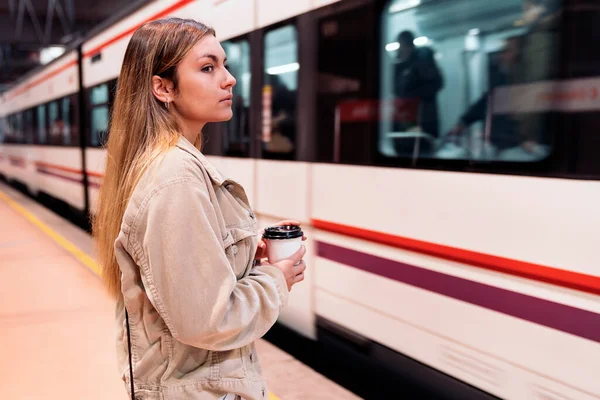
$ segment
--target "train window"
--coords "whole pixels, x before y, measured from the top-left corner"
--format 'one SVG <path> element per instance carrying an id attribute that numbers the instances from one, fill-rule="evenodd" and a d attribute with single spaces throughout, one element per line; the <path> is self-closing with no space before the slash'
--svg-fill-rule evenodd
<path id="1" fill-rule="evenodd" d="M 92 138 L 91 145 L 97 147 L 103 144 L 102 140 L 104 139 L 108 130 L 109 118 L 109 109 L 107 105 L 96 107 L 92 108 L 91 125 Z"/>
<path id="2" fill-rule="evenodd" d="M 556 80 L 558 70 L 558 32 L 557 2 L 528 0 L 480 0 L 475 8 L 470 0 L 412 2 L 407 0 L 395 0 L 388 3 L 381 17 L 380 76 L 380 95 L 378 104 L 369 104 L 379 116 L 378 150 L 381 156 L 390 159 L 447 159 L 494 162 L 534 162 L 546 159 L 552 152 L 552 113 L 540 103 L 544 99 L 531 94 L 532 90 L 541 94 L 539 82 Z M 357 106 L 348 105 L 341 114 L 351 122 Z"/>
<path id="3" fill-rule="evenodd" d="M 0 117 L 0 144 L 4 143 L 5 141 L 5 137 L 7 129 L 6 127 L 7 121 L 5 117 Z"/>
<path id="4" fill-rule="evenodd" d="M 66 97 L 61 100 L 61 110 L 63 125 L 62 135 L 63 139 L 63 144 L 68 146 L 71 145 L 77 145 L 76 136 L 74 135 L 72 123 L 73 121 L 73 117 L 71 109 L 72 108 L 71 101 L 71 97 Z"/>
<path id="5" fill-rule="evenodd" d="M 228 59 L 228 67 L 231 73 L 236 78 L 237 83 L 233 90 L 233 116 L 231 120 L 223 124 L 223 131 L 221 135 L 223 142 L 223 146 L 224 154 L 230 156 L 247 156 L 249 149 L 249 125 L 250 103 L 250 91 L 251 71 L 250 46 L 248 40 L 241 40 L 237 41 L 227 41 L 222 44 Z"/>
<path id="6" fill-rule="evenodd" d="M 34 143 L 34 128 L 33 109 L 29 109 L 23 112 L 23 127 L 25 143 L 30 144 Z"/>
<path id="7" fill-rule="evenodd" d="M 25 143 L 25 139 L 23 129 L 23 114 L 19 112 L 14 114 L 12 119 L 13 121 L 12 132 L 13 140 L 12 138 L 13 143 L 20 144 Z"/>
<path id="8" fill-rule="evenodd" d="M 47 135 L 46 112 L 46 105 L 39 105 L 37 108 L 37 144 L 46 144 Z"/>
<path id="9" fill-rule="evenodd" d="M 296 105 L 298 78 L 298 71 L 300 67 L 298 60 L 298 51 L 297 32 L 295 26 L 289 25 L 269 31 L 264 38 L 264 69 L 262 138 L 263 146 L 263 154 L 264 158 L 293 159 L 295 152 L 296 122 Z"/>
<path id="10" fill-rule="evenodd" d="M 91 89 L 90 99 L 92 105 L 96 105 L 108 103 L 109 99 L 109 89 L 107 84 L 102 84 Z"/>
<path id="11" fill-rule="evenodd" d="M 48 143 L 51 145 L 63 145 L 63 132 L 64 124 L 63 120 L 60 115 L 59 101 L 53 101 L 48 104 L 48 114 L 49 134 Z"/>
<path id="12" fill-rule="evenodd" d="M 12 143 L 13 141 L 13 119 L 12 115 L 8 115 L 6 118 L 5 122 L 4 141 L 6 143 Z"/>
<path id="13" fill-rule="evenodd" d="M 95 147 L 103 146 L 108 131 L 109 123 L 109 85 L 105 83 L 91 89 L 90 93 L 91 113 L 91 137 L 90 144 Z"/>

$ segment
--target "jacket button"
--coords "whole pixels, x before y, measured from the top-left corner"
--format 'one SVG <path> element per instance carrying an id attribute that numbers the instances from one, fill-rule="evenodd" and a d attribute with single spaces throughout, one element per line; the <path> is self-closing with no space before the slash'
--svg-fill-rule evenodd
<path id="1" fill-rule="evenodd" d="M 234 255 L 236 255 L 238 251 L 238 246 L 236 245 L 232 245 L 232 251 Z"/>

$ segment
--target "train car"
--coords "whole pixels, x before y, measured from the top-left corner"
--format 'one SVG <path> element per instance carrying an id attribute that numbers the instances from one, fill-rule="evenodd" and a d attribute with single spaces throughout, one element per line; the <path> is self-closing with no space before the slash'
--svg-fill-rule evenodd
<path id="1" fill-rule="evenodd" d="M 589 45 L 599 38 L 595 26 L 600 20 L 600 6 L 592 0 L 478 0 L 476 8 L 471 0 L 293 0 L 235 0 L 213 1 L 168 0 L 152 2 L 84 39 L 77 61 L 67 56 L 22 82 L 2 96 L 3 143 L 0 147 L 0 174 L 64 199 L 78 209 L 92 212 L 103 172 L 110 111 L 124 50 L 133 31 L 145 21 L 171 16 L 195 18 L 214 26 L 236 80 L 233 120 L 205 127 L 203 151 L 225 175 L 242 183 L 263 226 L 288 217 L 301 221 L 309 239 L 306 281 L 295 289 L 279 322 L 313 341 L 336 339 L 385 364 L 456 398 L 559 399 L 600 399 L 600 269 L 595 247 L 600 221 L 594 202 L 600 197 L 600 162 L 596 154 L 600 116 L 600 58 Z M 39 156 L 59 150 L 46 143 L 22 143 L 20 126 L 40 127 L 34 115 L 33 125 L 18 125 L 28 111 L 59 98 L 32 93 L 72 66 L 81 66 L 82 80 L 76 82 L 84 118 L 79 127 L 80 155 L 69 162 L 66 155 Z M 42 183 L 47 176 L 73 186 L 72 192 Z M 29 104 L 14 100 L 28 94 Z M 60 95 L 73 95 L 71 88 Z"/>
<path id="2" fill-rule="evenodd" d="M 28 188 L 31 193 L 36 194 L 43 193 L 63 201 L 80 211 L 85 209 L 84 192 L 82 185 L 83 168 L 79 138 L 80 134 L 78 123 L 78 102 L 79 84 L 77 51 L 73 50 L 65 54 L 59 60 L 27 77 L 5 94 L 2 99 L 2 111 L 6 117 L 4 121 L 4 137 L 0 162 L 0 172 L 8 179 L 19 182 Z"/>

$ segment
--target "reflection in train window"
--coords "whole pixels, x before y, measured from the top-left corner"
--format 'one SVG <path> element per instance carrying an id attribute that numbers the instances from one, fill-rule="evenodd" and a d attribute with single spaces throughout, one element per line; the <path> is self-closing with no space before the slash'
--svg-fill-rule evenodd
<path id="1" fill-rule="evenodd" d="M 296 101 L 299 69 L 298 54 L 297 32 L 295 26 L 289 25 L 267 32 L 264 38 L 264 69 L 263 104 L 262 139 L 263 145 L 263 154 L 264 158 L 293 159 L 295 152 L 296 124 Z"/>
<path id="2" fill-rule="evenodd" d="M 107 134 L 109 125 L 109 85 L 105 83 L 92 88 L 90 92 L 91 115 L 90 132 L 91 133 L 90 142 L 91 146 L 97 147 L 102 146 L 107 138 Z"/>
<path id="3" fill-rule="evenodd" d="M 103 84 L 98 86 L 91 89 L 91 93 L 90 97 L 91 103 L 92 105 L 108 103 L 109 99 L 109 91 L 108 86 L 107 84 Z"/>
<path id="4" fill-rule="evenodd" d="M 10 115 L 6 117 L 6 122 L 5 127 L 6 125 L 5 134 L 5 142 L 8 143 L 13 143 L 14 141 L 14 115 Z"/>
<path id="5" fill-rule="evenodd" d="M 5 142 L 5 137 L 7 128 L 6 127 L 7 120 L 3 117 L 0 117 L 0 144 Z"/>
<path id="6" fill-rule="evenodd" d="M 46 144 L 47 133 L 46 114 L 46 105 L 39 105 L 37 108 L 37 144 Z"/>
<path id="7" fill-rule="evenodd" d="M 25 143 L 30 144 L 34 143 L 34 128 L 33 109 L 29 109 L 24 111 L 23 116 L 23 127 Z"/>
<path id="8" fill-rule="evenodd" d="M 72 139 L 72 135 L 71 128 L 72 130 L 71 121 L 72 116 L 71 113 L 71 101 L 69 97 L 66 97 L 62 99 L 61 109 L 63 125 L 62 135 L 63 137 L 63 145 L 73 145 L 77 144 Z"/>
<path id="9" fill-rule="evenodd" d="M 51 145 L 61 145 L 62 143 L 63 122 L 59 114 L 59 106 L 58 101 L 54 101 L 48 104 L 48 110 L 49 134 L 48 143 Z"/>
<path id="10" fill-rule="evenodd" d="M 554 2 L 543 2 L 543 8 L 533 8 L 530 0 L 479 0 L 476 8 L 470 0 L 414 2 L 396 0 L 388 3 L 381 18 L 380 79 L 381 102 L 378 106 L 380 117 L 378 152 L 389 158 L 430 158 L 525 162 L 538 161 L 550 156 L 551 146 L 549 120 L 552 116 L 547 109 L 536 107 L 536 98 L 524 95 L 537 87 L 535 82 L 555 79 L 557 75 L 557 20 Z"/>
<path id="11" fill-rule="evenodd" d="M 243 156 L 248 155 L 249 145 L 249 124 L 250 102 L 250 84 L 251 78 L 250 61 L 250 47 L 247 40 L 242 40 L 238 41 L 229 41 L 222 43 L 228 59 L 227 63 L 230 73 L 236 78 L 237 82 L 233 89 L 233 105 L 232 103 L 233 116 L 231 120 L 223 124 L 223 128 L 222 137 L 224 154 L 230 156 Z"/>
<path id="12" fill-rule="evenodd" d="M 91 145 L 97 147 L 98 147 L 104 144 L 103 141 L 106 137 L 106 134 L 108 130 L 109 118 L 109 110 L 107 105 L 103 105 L 105 106 L 93 107 L 91 114 Z"/>
<path id="13" fill-rule="evenodd" d="M 14 115 L 14 133 L 15 143 L 17 143 L 21 144 L 25 143 L 25 140 L 23 128 L 23 117 L 22 113 L 19 112 Z"/>

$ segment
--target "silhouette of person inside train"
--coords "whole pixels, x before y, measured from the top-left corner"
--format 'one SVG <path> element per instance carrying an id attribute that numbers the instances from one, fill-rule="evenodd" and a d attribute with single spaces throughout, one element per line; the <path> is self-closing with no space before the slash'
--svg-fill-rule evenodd
<path id="1" fill-rule="evenodd" d="M 411 31 L 403 31 L 398 36 L 397 40 L 400 46 L 397 54 L 397 58 L 394 68 L 394 96 L 399 99 L 418 99 L 420 103 L 418 120 L 422 131 L 435 137 L 439 136 L 439 123 L 437 99 L 437 95 L 443 86 L 443 77 L 434 58 L 434 53 L 430 47 L 417 47 L 414 43 L 415 38 Z M 396 124 L 394 130 L 399 129 Z"/>
<path id="2" fill-rule="evenodd" d="M 511 78 L 518 66 L 519 52 L 519 37 L 516 36 L 506 39 L 504 48 L 497 58 L 497 62 L 493 62 L 490 68 L 489 78 L 490 84 L 490 89 L 484 93 L 476 102 L 471 105 L 463 115 L 459 118 L 459 122 L 450 130 L 450 135 L 458 135 L 466 131 L 469 126 L 476 122 L 485 122 L 488 110 L 488 102 L 490 94 L 496 87 L 508 85 L 511 83 Z M 492 116 L 491 142 L 497 150 L 502 150 L 519 145 L 519 140 L 516 123 L 512 116 L 505 114 Z"/>

